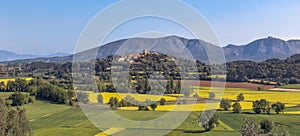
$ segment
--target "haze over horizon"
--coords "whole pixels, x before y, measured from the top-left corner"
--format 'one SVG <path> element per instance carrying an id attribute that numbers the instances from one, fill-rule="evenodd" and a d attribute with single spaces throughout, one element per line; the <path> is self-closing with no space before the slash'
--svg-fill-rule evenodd
<path id="1" fill-rule="evenodd" d="M 0 50 L 7 50 L 22 54 L 48 54 L 60 52 L 73 53 L 78 38 L 81 32 L 93 16 L 110 5 L 118 0 L 108 1 L 102 1 L 92 0 L 88 2 L 81 0 L 75 0 L 71 3 L 67 1 L 60 1 L 46 0 L 42 1 L 36 0 L 26 0 L 28 1 L 16 0 L 12 1 L 8 0 L 0 1 L 0 16 L 2 20 L 0 22 L 0 39 L 1 41 Z M 215 0 L 207 1 L 182 0 L 186 3 L 190 5 L 201 13 L 211 25 L 220 41 L 221 45 L 224 46 L 229 44 L 240 45 L 248 44 L 254 40 L 264 38 L 271 36 L 285 40 L 296 39 L 300 39 L 300 33 L 299 28 L 300 20 L 298 16 L 300 12 L 300 1 L 294 0 L 289 1 L 279 0 L 275 1 L 269 0 L 261 1 L 257 0 L 249 1 L 241 1 L 237 0 L 229 1 L 219 1 Z M 181 29 L 173 29 L 177 27 L 167 22 L 162 22 L 158 20 L 152 19 L 150 24 L 148 19 L 144 20 L 135 20 L 134 25 L 129 23 L 121 27 L 112 35 L 108 37 L 106 43 L 120 39 L 131 37 L 142 32 L 154 30 L 161 31 L 170 35 L 176 35 L 188 38 L 194 38 L 188 33 Z M 137 23 L 140 27 L 135 27 Z"/>

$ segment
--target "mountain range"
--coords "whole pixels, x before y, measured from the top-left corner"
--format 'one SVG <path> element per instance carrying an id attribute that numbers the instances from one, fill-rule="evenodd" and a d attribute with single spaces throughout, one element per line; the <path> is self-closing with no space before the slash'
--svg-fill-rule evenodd
<path id="1" fill-rule="evenodd" d="M 278 38 L 269 37 L 265 38 L 259 39 L 245 45 L 235 45 L 231 44 L 224 47 L 223 48 L 226 60 L 226 61 L 247 60 L 256 61 L 258 62 L 273 58 L 284 59 L 295 54 L 300 54 L 300 40 L 292 40 L 286 41 Z M 124 42 L 129 40 L 135 44 L 135 48 L 142 50 L 144 46 L 141 45 L 145 44 L 149 45 L 154 43 L 163 47 L 167 47 L 167 45 L 173 44 L 179 41 L 190 51 L 194 58 L 201 61 L 206 62 L 208 61 L 208 57 L 206 53 L 206 48 L 216 48 L 217 46 L 199 39 L 187 39 L 182 37 L 174 36 L 167 36 L 169 37 L 153 38 L 138 38 L 124 39 L 105 44 L 105 45 L 87 50 L 76 54 L 80 60 L 84 60 L 89 59 L 94 52 L 98 52 L 97 58 L 103 58 L 115 54 Z M 73 60 L 73 55 L 66 55 L 66 56 L 35 58 L 36 59 L 17 60 L 13 62 L 24 62 L 28 63 L 37 61 L 52 62 L 67 62 Z M 18 58 L 7 55 L 5 59 L 2 55 L 0 51 L 1 60 L 8 60 L 8 58 Z"/>
<path id="2" fill-rule="evenodd" d="M 21 60 L 26 59 L 41 58 L 59 57 L 64 56 L 71 55 L 67 53 L 55 53 L 47 55 L 41 55 L 25 54 L 18 54 L 13 52 L 2 50 L 0 50 L 0 61 L 8 61 Z"/>

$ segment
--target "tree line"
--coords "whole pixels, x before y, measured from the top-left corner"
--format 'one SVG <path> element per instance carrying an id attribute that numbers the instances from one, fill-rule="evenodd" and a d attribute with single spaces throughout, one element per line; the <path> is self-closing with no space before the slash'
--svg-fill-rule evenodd
<path id="1" fill-rule="evenodd" d="M 29 121 L 26 116 L 26 110 L 24 109 L 18 108 L 20 107 L 14 108 L 9 107 L 5 104 L 5 100 L 4 99 L 0 97 L 0 135 L 3 136 L 25 136 L 32 135 L 31 129 L 30 128 Z"/>

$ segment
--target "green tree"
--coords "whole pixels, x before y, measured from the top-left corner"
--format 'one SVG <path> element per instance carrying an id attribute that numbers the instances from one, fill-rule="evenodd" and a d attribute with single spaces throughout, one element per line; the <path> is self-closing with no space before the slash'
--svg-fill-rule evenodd
<path id="1" fill-rule="evenodd" d="M 256 90 L 261 91 L 265 89 L 262 87 L 258 87 L 258 89 Z"/>
<path id="2" fill-rule="evenodd" d="M 242 109 L 242 108 L 239 102 L 235 102 L 232 106 L 233 108 L 233 112 L 236 113 L 241 113 Z"/>
<path id="3" fill-rule="evenodd" d="M 89 102 L 89 97 L 88 99 L 89 95 L 90 94 L 86 94 L 88 93 L 78 91 L 76 94 L 77 94 L 77 101 L 80 102 L 85 103 Z"/>
<path id="4" fill-rule="evenodd" d="M 260 125 L 252 119 L 250 118 L 244 118 L 244 124 L 241 128 L 240 130 L 240 134 L 243 136 L 260 136 Z"/>
<path id="5" fill-rule="evenodd" d="M 211 100 L 215 98 L 215 93 L 213 92 L 209 92 L 209 98 L 207 98 Z"/>
<path id="6" fill-rule="evenodd" d="M 0 82 L 0 88 L 1 92 L 3 89 L 4 91 L 6 87 L 4 82 Z"/>
<path id="7" fill-rule="evenodd" d="M 196 93 L 192 96 L 195 98 L 199 98 L 199 97 L 198 93 Z"/>
<path id="8" fill-rule="evenodd" d="M 157 107 L 157 103 L 154 103 L 150 104 L 151 109 L 152 109 L 154 112 Z"/>
<path id="9" fill-rule="evenodd" d="M 173 77 L 170 77 L 170 82 L 171 90 L 174 90 L 175 85 L 174 87 L 174 81 Z"/>
<path id="10" fill-rule="evenodd" d="M 220 107 L 225 110 L 229 110 L 231 107 L 231 101 L 230 100 L 226 98 L 227 99 L 222 99 L 220 103 Z"/>
<path id="11" fill-rule="evenodd" d="M 11 108 L 11 109 L 6 106 L 5 103 L 4 99 L 0 98 L 0 135 L 3 136 L 28 136 L 32 134 L 30 129 L 29 122 L 29 121 L 26 116 L 26 112 L 24 109 L 16 108 Z"/>
<path id="12" fill-rule="evenodd" d="M 28 103 L 34 103 L 35 101 L 35 100 L 33 96 L 29 96 L 31 97 L 28 97 Z"/>
<path id="13" fill-rule="evenodd" d="M 27 103 L 26 99 L 26 95 L 25 95 L 20 92 L 16 92 L 12 94 L 9 99 L 12 100 L 12 104 L 10 105 L 15 106 L 21 106 L 26 103 Z"/>
<path id="14" fill-rule="evenodd" d="M 139 105 L 138 108 L 138 110 L 145 111 L 149 111 L 149 108 L 148 107 L 143 105 Z"/>
<path id="15" fill-rule="evenodd" d="M 98 94 L 100 95 L 97 95 L 97 100 L 99 104 L 103 104 L 103 98 L 102 94 Z"/>
<path id="16" fill-rule="evenodd" d="M 50 101 L 55 102 L 59 104 L 68 104 L 69 100 L 67 91 L 57 86 L 53 85 L 49 83 L 46 83 L 38 85 L 37 90 L 35 93 L 36 99 L 41 99 Z"/>
<path id="17" fill-rule="evenodd" d="M 214 112 L 214 111 L 209 110 L 207 111 L 203 111 L 200 117 L 199 118 L 199 122 L 201 125 L 205 130 L 205 131 L 209 131 L 213 129 L 214 127 L 219 125 L 219 118 Z"/>
<path id="18" fill-rule="evenodd" d="M 166 101 L 166 99 L 165 98 L 161 98 L 160 101 L 160 105 L 165 105 Z"/>
<path id="19" fill-rule="evenodd" d="M 274 124 L 271 120 L 262 120 L 260 123 L 260 127 L 264 132 L 266 134 L 270 132 L 274 129 L 275 125 Z"/>
<path id="20" fill-rule="evenodd" d="M 261 99 L 260 102 L 261 108 L 264 113 L 266 112 L 267 107 L 268 103 L 266 99 Z"/>
<path id="21" fill-rule="evenodd" d="M 97 86 L 99 92 L 104 92 L 105 90 L 105 84 L 103 83 L 98 83 Z"/>
<path id="22" fill-rule="evenodd" d="M 76 97 L 76 94 L 74 90 L 68 90 L 67 95 L 68 93 L 68 98 L 71 100 Z"/>
<path id="23" fill-rule="evenodd" d="M 275 114 L 279 114 L 281 111 L 283 113 L 285 108 L 285 104 L 280 102 L 275 102 L 277 103 L 272 104 L 272 109 L 277 113 Z"/>
<path id="24" fill-rule="evenodd" d="M 241 93 L 237 96 L 237 100 L 240 101 L 244 101 L 244 99 L 245 99 L 243 94 Z"/>
<path id="25" fill-rule="evenodd" d="M 118 105 L 118 99 L 115 97 L 111 97 L 109 100 L 108 104 L 110 104 L 110 106 L 112 109 L 116 109 Z"/>
<path id="26" fill-rule="evenodd" d="M 176 94 L 179 94 L 181 91 L 181 80 L 177 80 L 177 86 L 175 90 L 176 90 Z"/>
<path id="27" fill-rule="evenodd" d="M 257 101 L 254 101 L 252 106 L 253 110 L 256 114 L 258 114 L 262 113 L 262 110 L 260 100 L 255 100 Z"/>
<path id="28" fill-rule="evenodd" d="M 8 117 L 8 109 L 6 105 L 5 106 L 5 101 L 1 96 L 0 98 L 0 134 L 1 136 L 5 136 L 6 134 L 7 127 Z"/>

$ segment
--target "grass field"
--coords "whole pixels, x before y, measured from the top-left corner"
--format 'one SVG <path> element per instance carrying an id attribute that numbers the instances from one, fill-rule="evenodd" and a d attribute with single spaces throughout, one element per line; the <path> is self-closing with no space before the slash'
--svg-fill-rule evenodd
<path id="1" fill-rule="evenodd" d="M 250 117 L 258 121 L 265 119 L 269 119 L 275 122 L 283 125 L 287 127 L 291 135 L 300 135 L 300 107 L 290 107 L 300 104 L 300 92 L 258 91 L 236 88 L 226 88 L 225 92 L 223 97 L 235 100 L 238 93 L 243 93 L 246 101 L 241 103 L 244 110 L 242 114 L 234 114 L 230 111 L 217 111 L 220 121 L 220 125 L 216 128 L 209 132 L 205 132 L 202 127 L 197 126 L 197 117 L 205 105 L 206 104 L 200 103 L 193 107 L 188 107 L 194 105 L 186 104 L 178 105 L 178 112 L 184 112 L 190 108 L 194 108 L 194 112 L 177 128 L 168 134 L 170 136 L 175 136 L 179 135 L 190 136 L 202 135 L 207 136 L 217 136 L 221 135 L 226 136 L 239 136 L 238 132 L 243 123 L 243 117 Z M 32 130 L 35 136 L 83 136 L 104 135 L 104 133 L 93 125 L 87 118 L 80 108 L 72 107 L 64 105 L 53 104 L 45 101 L 37 101 L 33 104 L 28 104 L 21 107 L 26 109 Z M 175 105 L 166 105 L 164 106 L 158 106 L 156 111 L 136 111 L 136 107 L 130 107 L 125 110 L 115 110 L 114 112 L 130 120 L 141 121 L 157 118 L 167 113 L 167 110 L 171 110 Z M 286 109 L 284 114 L 277 115 L 272 111 L 272 115 L 258 114 L 253 114 L 251 101 L 264 98 L 272 102 L 280 101 L 286 103 L 288 108 Z M 137 129 L 137 128 L 128 127 L 124 123 L 124 128 L 116 127 L 107 128 L 104 132 L 111 134 L 119 133 L 117 135 L 138 135 L 138 133 L 131 134 L 132 132 L 126 130 Z M 208 98 L 209 87 L 194 87 L 194 93 L 198 92 L 201 97 Z M 141 101 L 147 98 L 153 100 L 159 100 L 161 96 L 147 95 L 130 95 Z M 119 95 L 114 93 L 103 93 L 106 102 L 112 96 L 119 98 L 124 97 L 128 94 L 123 94 Z M 98 94 L 90 93 L 90 97 L 91 101 L 96 103 L 96 99 Z M 169 101 L 176 100 L 176 96 L 162 96 L 165 98 Z M 7 97 L 12 93 L 4 92 L 0 92 L 0 96 Z M 111 119 L 107 119 L 107 121 L 102 121 L 106 123 Z M 154 135 L 155 132 L 151 131 Z"/>
<path id="2" fill-rule="evenodd" d="M 81 109 L 72 107 L 68 107 L 63 105 L 52 104 L 42 101 L 38 101 L 34 104 L 22 106 L 27 109 L 27 113 L 33 132 L 35 136 L 93 136 L 102 132 L 94 126 L 85 116 Z M 202 135 L 207 136 L 217 136 L 221 135 L 228 136 L 239 136 L 238 132 L 240 128 L 243 123 L 242 118 L 245 117 L 249 117 L 253 118 L 258 121 L 264 119 L 271 119 L 276 122 L 288 126 L 291 135 L 296 135 L 300 134 L 300 115 L 267 115 L 245 114 L 232 114 L 232 112 L 228 112 L 218 111 L 217 113 L 220 119 L 220 125 L 216 128 L 209 132 L 204 132 L 202 128 L 198 126 L 193 123 L 197 120 L 197 116 L 201 112 L 194 112 L 175 130 L 168 134 L 170 136 L 175 136 L 179 135 L 190 136 Z M 116 110 L 115 112 L 129 119 L 134 120 L 147 120 L 151 119 L 156 118 L 166 113 L 167 112 L 161 111 L 130 111 Z M 125 136 L 131 133 L 127 132 L 125 127 L 125 130 L 118 133 Z M 295 111 L 299 110 L 299 108 L 288 108 L 287 111 Z M 113 133 L 111 128 L 109 132 Z"/>
<path id="3" fill-rule="evenodd" d="M 292 89 L 300 89 L 300 84 L 288 84 L 290 85 L 282 86 L 279 88 Z"/>
<path id="4" fill-rule="evenodd" d="M 216 112 L 220 118 L 220 125 L 216 128 L 209 132 L 204 132 L 202 128 L 190 122 L 197 120 L 197 115 L 201 112 L 194 112 L 189 118 L 176 129 L 167 135 L 173 136 L 177 135 L 194 136 L 201 134 L 201 135 L 214 136 L 224 135 L 225 136 L 239 136 L 238 132 L 240 128 L 243 123 L 242 118 L 245 117 L 249 117 L 253 118 L 258 121 L 265 119 L 271 119 L 276 122 L 288 126 L 291 135 L 296 135 L 300 134 L 300 115 L 267 115 L 245 114 L 233 114 L 230 112 Z M 89 122 L 80 109 L 76 108 L 68 108 L 57 113 L 48 116 L 44 117 L 37 118 L 35 121 L 31 121 L 33 131 L 36 136 L 81 136 L 92 136 L 102 132 Z M 155 111 L 146 112 L 134 111 L 126 111 L 118 110 L 114 111 L 129 119 L 136 120 L 147 120 L 151 118 L 156 118 L 166 113 L 165 112 Z M 120 135 L 126 135 L 131 134 L 125 130 L 126 131 L 121 131 Z"/>
<path id="5" fill-rule="evenodd" d="M 91 136 L 96 134 L 100 131 L 86 118 L 84 114 L 81 110 L 80 108 L 76 108 L 64 105 L 52 104 L 47 102 L 41 101 L 36 101 L 34 104 L 30 104 L 22 106 L 22 107 L 26 109 L 28 118 L 29 118 L 32 129 L 35 136 L 87 136 Z"/>

